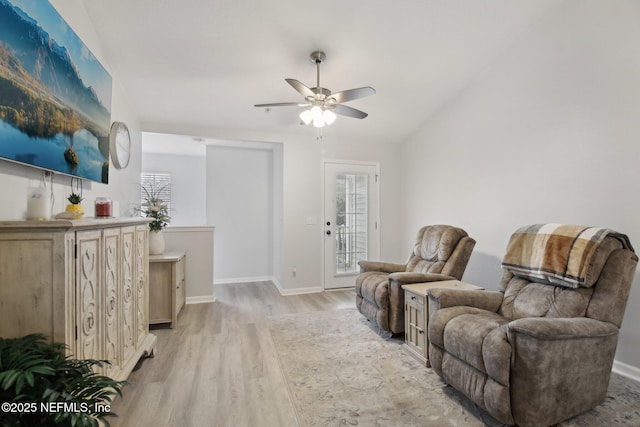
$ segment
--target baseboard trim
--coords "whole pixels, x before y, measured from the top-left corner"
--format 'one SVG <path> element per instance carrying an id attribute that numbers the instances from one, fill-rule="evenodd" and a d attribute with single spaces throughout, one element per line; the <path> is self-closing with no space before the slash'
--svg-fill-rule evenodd
<path id="1" fill-rule="evenodd" d="M 281 295 L 285 296 L 318 293 L 326 290 L 322 287 L 309 287 L 289 289 L 284 289 L 280 281 L 275 276 L 260 276 L 256 277 L 248 277 L 225 279 L 221 279 L 214 281 L 214 285 L 247 283 L 264 282 L 272 282 L 276 287 Z"/>
<path id="2" fill-rule="evenodd" d="M 274 284 L 281 295 L 283 295 L 283 288 L 282 284 L 276 277 L 272 277 L 271 280 L 273 284 Z"/>
<path id="3" fill-rule="evenodd" d="M 310 287 L 308 288 L 283 289 L 279 288 L 278 287 L 279 292 L 284 296 L 296 295 L 316 293 L 322 292 L 325 290 L 321 287 Z"/>
<path id="4" fill-rule="evenodd" d="M 186 297 L 186 302 L 184 302 L 188 305 L 193 304 L 207 303 L 216 302 L 215 296 L 213 295 L 207 295 L 203 296 Z"/>
<path id="5" fill-rule="evenodd" d="M 614 360 L 612 371 L 617 374 L 624 376 L 637 382 L 640 382 L 640 368 Z"/>
<path id="6" fill-rule="evenodd" d="M 269 281 L 274 281 L 274 276 L 254 276 L 252 277 L 243 277 L 223 279 L 214 280 L 214 285 L 223 284 L 230 284 L 249 283 Z"/>

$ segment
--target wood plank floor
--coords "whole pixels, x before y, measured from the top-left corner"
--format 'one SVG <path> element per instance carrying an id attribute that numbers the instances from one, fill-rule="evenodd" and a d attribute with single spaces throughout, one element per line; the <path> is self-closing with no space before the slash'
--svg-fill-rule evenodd
<path id="1" fill-rule="evenodd" d="M 116 398 L 111 409 L 120 416 L 108 419 L 113 427 L 236 426 L 294 426 L 298 425 L 280 369 L 271 338 L 264 318 L 273 315 L 355 307 L 355 295 L 353 289 L 340 290 L 306 295 L 282 296 L 270 281 L 244 284 L 216 285 L 216 303 L 187 305 L 180 314 L 177 327 L 152 330 L 158 337 L 155 357 L 145 360 L 141 367 L 128 378 L 132 384 L 124 389 L 124 399 Z"/>

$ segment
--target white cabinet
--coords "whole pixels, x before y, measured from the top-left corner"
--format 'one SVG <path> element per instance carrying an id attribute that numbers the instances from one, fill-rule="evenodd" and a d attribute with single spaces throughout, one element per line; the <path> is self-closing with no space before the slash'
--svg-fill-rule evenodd
<path id="1" fill-rule="evenodd" d="M 105 219 L 63 220 L 36 222 L 18 221 L 0 222 L 0 336 L 7 338 L 22 336 L 31 333 L 43 333 L 55 341 L 65 343 L 69 348 L 68 353 L 78 359 L 108 359 L 113 365 L 106 365 L 100 372 L 118 380 L 127 378 L 141 356 L 153 354 L 156 338 L 148 330 L 148 220 L 141 218 L 109 218 Z"/>
<path id="2" fill-rule="evenodd" d="M 172 328 L 176 325 L 178 315 L 185 303 L 185 269 L 186 257 L 184 251 L 169 251 L 160 255 L 151 255 L 149 258 L 149 293 L 150 297 L 149 308 L 149 324 L 170 323 Z"/>

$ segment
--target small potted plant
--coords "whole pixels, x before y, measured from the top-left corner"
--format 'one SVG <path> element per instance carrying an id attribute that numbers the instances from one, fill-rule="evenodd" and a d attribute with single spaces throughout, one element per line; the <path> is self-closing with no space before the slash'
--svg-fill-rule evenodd
<path id="1" fill-rule="evenodd" d="M 169 210 L 168 204 L 162 199 L 161 194 L 165 188 L 164 186 L 157 188 L 152 185 L 147 187 L 142 186 L 143 198 L 143 202 L 141 206 L 138 210 L 142 216 L 153 219 L 149 224 L 150 233 L 149 234 L 149 254 L 154 255 L 163 254 L 165 247 L 164 237 L 162 233 L 163 228 L 167 226 L 170 221 Z"/>
<path id="2" fill-rule="evenodd" d="M 71 213 L 75 215 L 75 219 L 80 219 L 84 216 L 84 211 L 81 203 L 83 199 L 79 194 L 72 192 L 66 199 L 70 202 L 66 207 L 65 211 Z"/>

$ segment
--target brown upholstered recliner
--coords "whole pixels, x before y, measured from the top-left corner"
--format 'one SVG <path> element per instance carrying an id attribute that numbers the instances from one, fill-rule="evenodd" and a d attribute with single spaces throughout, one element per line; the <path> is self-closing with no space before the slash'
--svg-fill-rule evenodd
<path id="1" fill-rule="evenodd" d="M 445 381 L 501 422 L 523 426 L 549 426 L 593 408 L 605 400 L 621 324 L 638 259 L 626 237 L 608 230 L 551 224 L 531 226 L 518 230 L 511 238 L 503 263 L 504 272 L 499 292 L 434 289 L 429 291 L 429 317 L 428 332 L 430 362 L 435 372 Z"/>
<path id="2" fill-rule="evenodd" d="M 369 261 L 360 261 L 361 274 L 356 278 L 356 304 L 359 311 L 371 321 L 375 322 L 380 329 L 394 333 L 404 332 L 404 292 L 402 288 L 403 284 L 461 279 L 476 241 L 469 237 L 465 231 L 460 228 L 444 225 L 433 225 L 423 227 L 419 230 L 413 252 L 406 264 L 399 264 Z"/>

